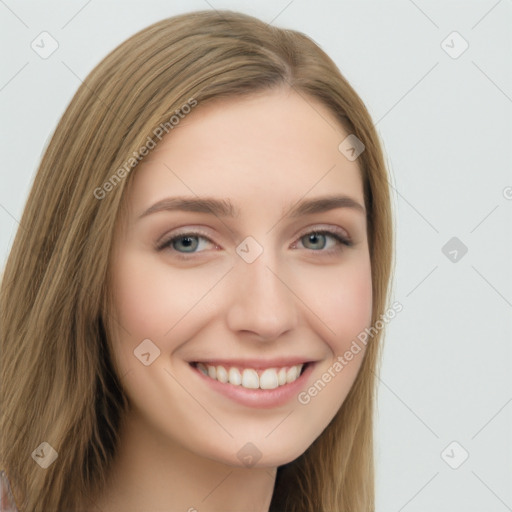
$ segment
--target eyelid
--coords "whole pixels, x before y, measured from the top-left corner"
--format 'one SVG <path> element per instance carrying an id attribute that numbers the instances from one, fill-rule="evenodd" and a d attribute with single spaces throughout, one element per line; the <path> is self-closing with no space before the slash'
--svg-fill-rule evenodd
<path id="1" fill-rule="evenodd" d="M 155 248 L 157 249 L 165 247 L 171 241 L 175 238 L 182 236 L 188 235 L 195 236 L 199 235 L 203 237 L 209 241 L 213 244 L 216 245 L 207 233 L 199 228 L 190 227 L 185 227 L 183 228 L 176 228 L 179 230 L 177 232 L 172 231 L 168 234 L 164 235 L 158 239 L 155 244 Z"/>
<path id="2" fill-rule="evenodd" d="M 299 233 L 296 237 L 297 239 L 301 238 L 307 234 L 314 232 L 318 233 L 325 232 L 332 232 L 336 234 L 348 242 L 352 243 L 352 239 L 346 230 L 338 226 L 318 224 L 313 224 L 308 226 L 299 232 Z"/>

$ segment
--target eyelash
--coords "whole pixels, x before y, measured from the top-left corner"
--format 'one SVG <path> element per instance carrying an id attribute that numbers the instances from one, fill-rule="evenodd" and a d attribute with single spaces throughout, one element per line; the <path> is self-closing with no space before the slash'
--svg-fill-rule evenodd
<path id="1" fill-rule="evenodd" d="M 344 250 L 342 246 L 349 247 L 353 245 L 352 241 L 339 231 L 335 230 L 320 229 L 306 232 L 299 237 L 298 241 L 308 235 L 327 235 L 334 239 L 337 243 L 337 247 L 326 250 L 322 249 L 317 250 L 311 249 L 305 249 L 312 252 L 317 252 L 331 255 L 340 252 Z M 159 251 L 163 251 L 167 248 L 176 254 L 179 259 L 186 260 L 190 259 L 198 252 L 186 253 L 181 253 L 172 248 L 171 246 L 174 241 L 185 238 L 199 237 L 207 240 L 214 245 L 216 245 L 206 234 L 199 231 L 195 231 L 191 232 L 185 232 L 176 234 L 171 237 L 166 239 L 155 248 Z"/>

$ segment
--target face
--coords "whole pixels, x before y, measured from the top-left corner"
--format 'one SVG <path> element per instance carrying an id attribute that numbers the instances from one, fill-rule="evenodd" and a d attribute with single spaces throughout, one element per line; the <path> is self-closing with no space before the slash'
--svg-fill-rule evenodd
<path id="1" fill-rule="evenodd" d="M 371 323 L 372 301 L 371 274 L 362 181 L 357 161 L 350 161 L 337 149 L 347 134 L 326 107 L 315 100 L 284 89 L 244 98 L 199 105 L 138 165 L 125 197 L 128 207 L 118 226 L 112 262 L 115 325 L 121 326 L 111 332 L 115 363 L 131 406 L 129 417 L 141 427 L 161 437 L 171 450 L 176 445 L 198 456 L 237 466 L 275 467 L 296 459 L 318 437 L 339 410 L 357 374 L 364 355 L 364 346 L 351 351 L 355 339 Z M 339 198 L 328 203 L 324 198 Z"/>

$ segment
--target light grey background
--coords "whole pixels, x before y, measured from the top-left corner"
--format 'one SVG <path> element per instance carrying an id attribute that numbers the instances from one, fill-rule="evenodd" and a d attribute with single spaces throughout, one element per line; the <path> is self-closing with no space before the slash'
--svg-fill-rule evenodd
<path id="1" fill-rule="evenodd" d="M 511 245 L 512 223 L 512 1 L 325 1 L 222 1 L 218 0 L 122 2 L 92 0 L 77 2 L 0 0 L 0 34 L 4 57 L 0 72 L 1 143 L 2 165 L 0 176 L 0 257 L 3 268 L 38 162 L 59 119 L 84 77 L 113 48 L 140 29 L 160 19 L 190 10 L 231 8 L 257 16 L 278 26 L 297 29 L 309 35 L 331 56 L 368 106 L 384 145 L 391 174 L 397 234 L 397 253 L 393 299 L 402 302 L 404 310 L 389 324 L 380 379 L 377 425 L 377 511 L 416 512 L 501 512 L 512 509 L 512 249 Z M 49 58 L 43 59 L 29 46 L 42 31 L 48 31 L 60 46 Z M 441 248 L 454 236 L 468 248 L 464 256 L 458 247 Z M 464 47 L 454 30 L 470 45 L 458 58 L 451 58 Z M 470 456 L 457 470 L 449 467 L 458 465 L 466 451 Z"/>

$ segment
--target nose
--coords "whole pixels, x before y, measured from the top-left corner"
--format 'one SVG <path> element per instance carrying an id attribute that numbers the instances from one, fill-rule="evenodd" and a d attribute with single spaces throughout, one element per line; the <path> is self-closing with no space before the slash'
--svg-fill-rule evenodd
<path id="1" fill-rule="evenodd" d="M 236 262 L 235 267 L 231 273 L 227 319 L 228 327 L 234 332 L 242 332 L 249 333 L 259 341 L 273 341 L 297 326 L 298 320 L 297 298 L 293 292 L 288 273 L 281 271 L 273 259 L 267 257 L 264 251 L 254 262 L 248 263 L 241 259 Z"/>

